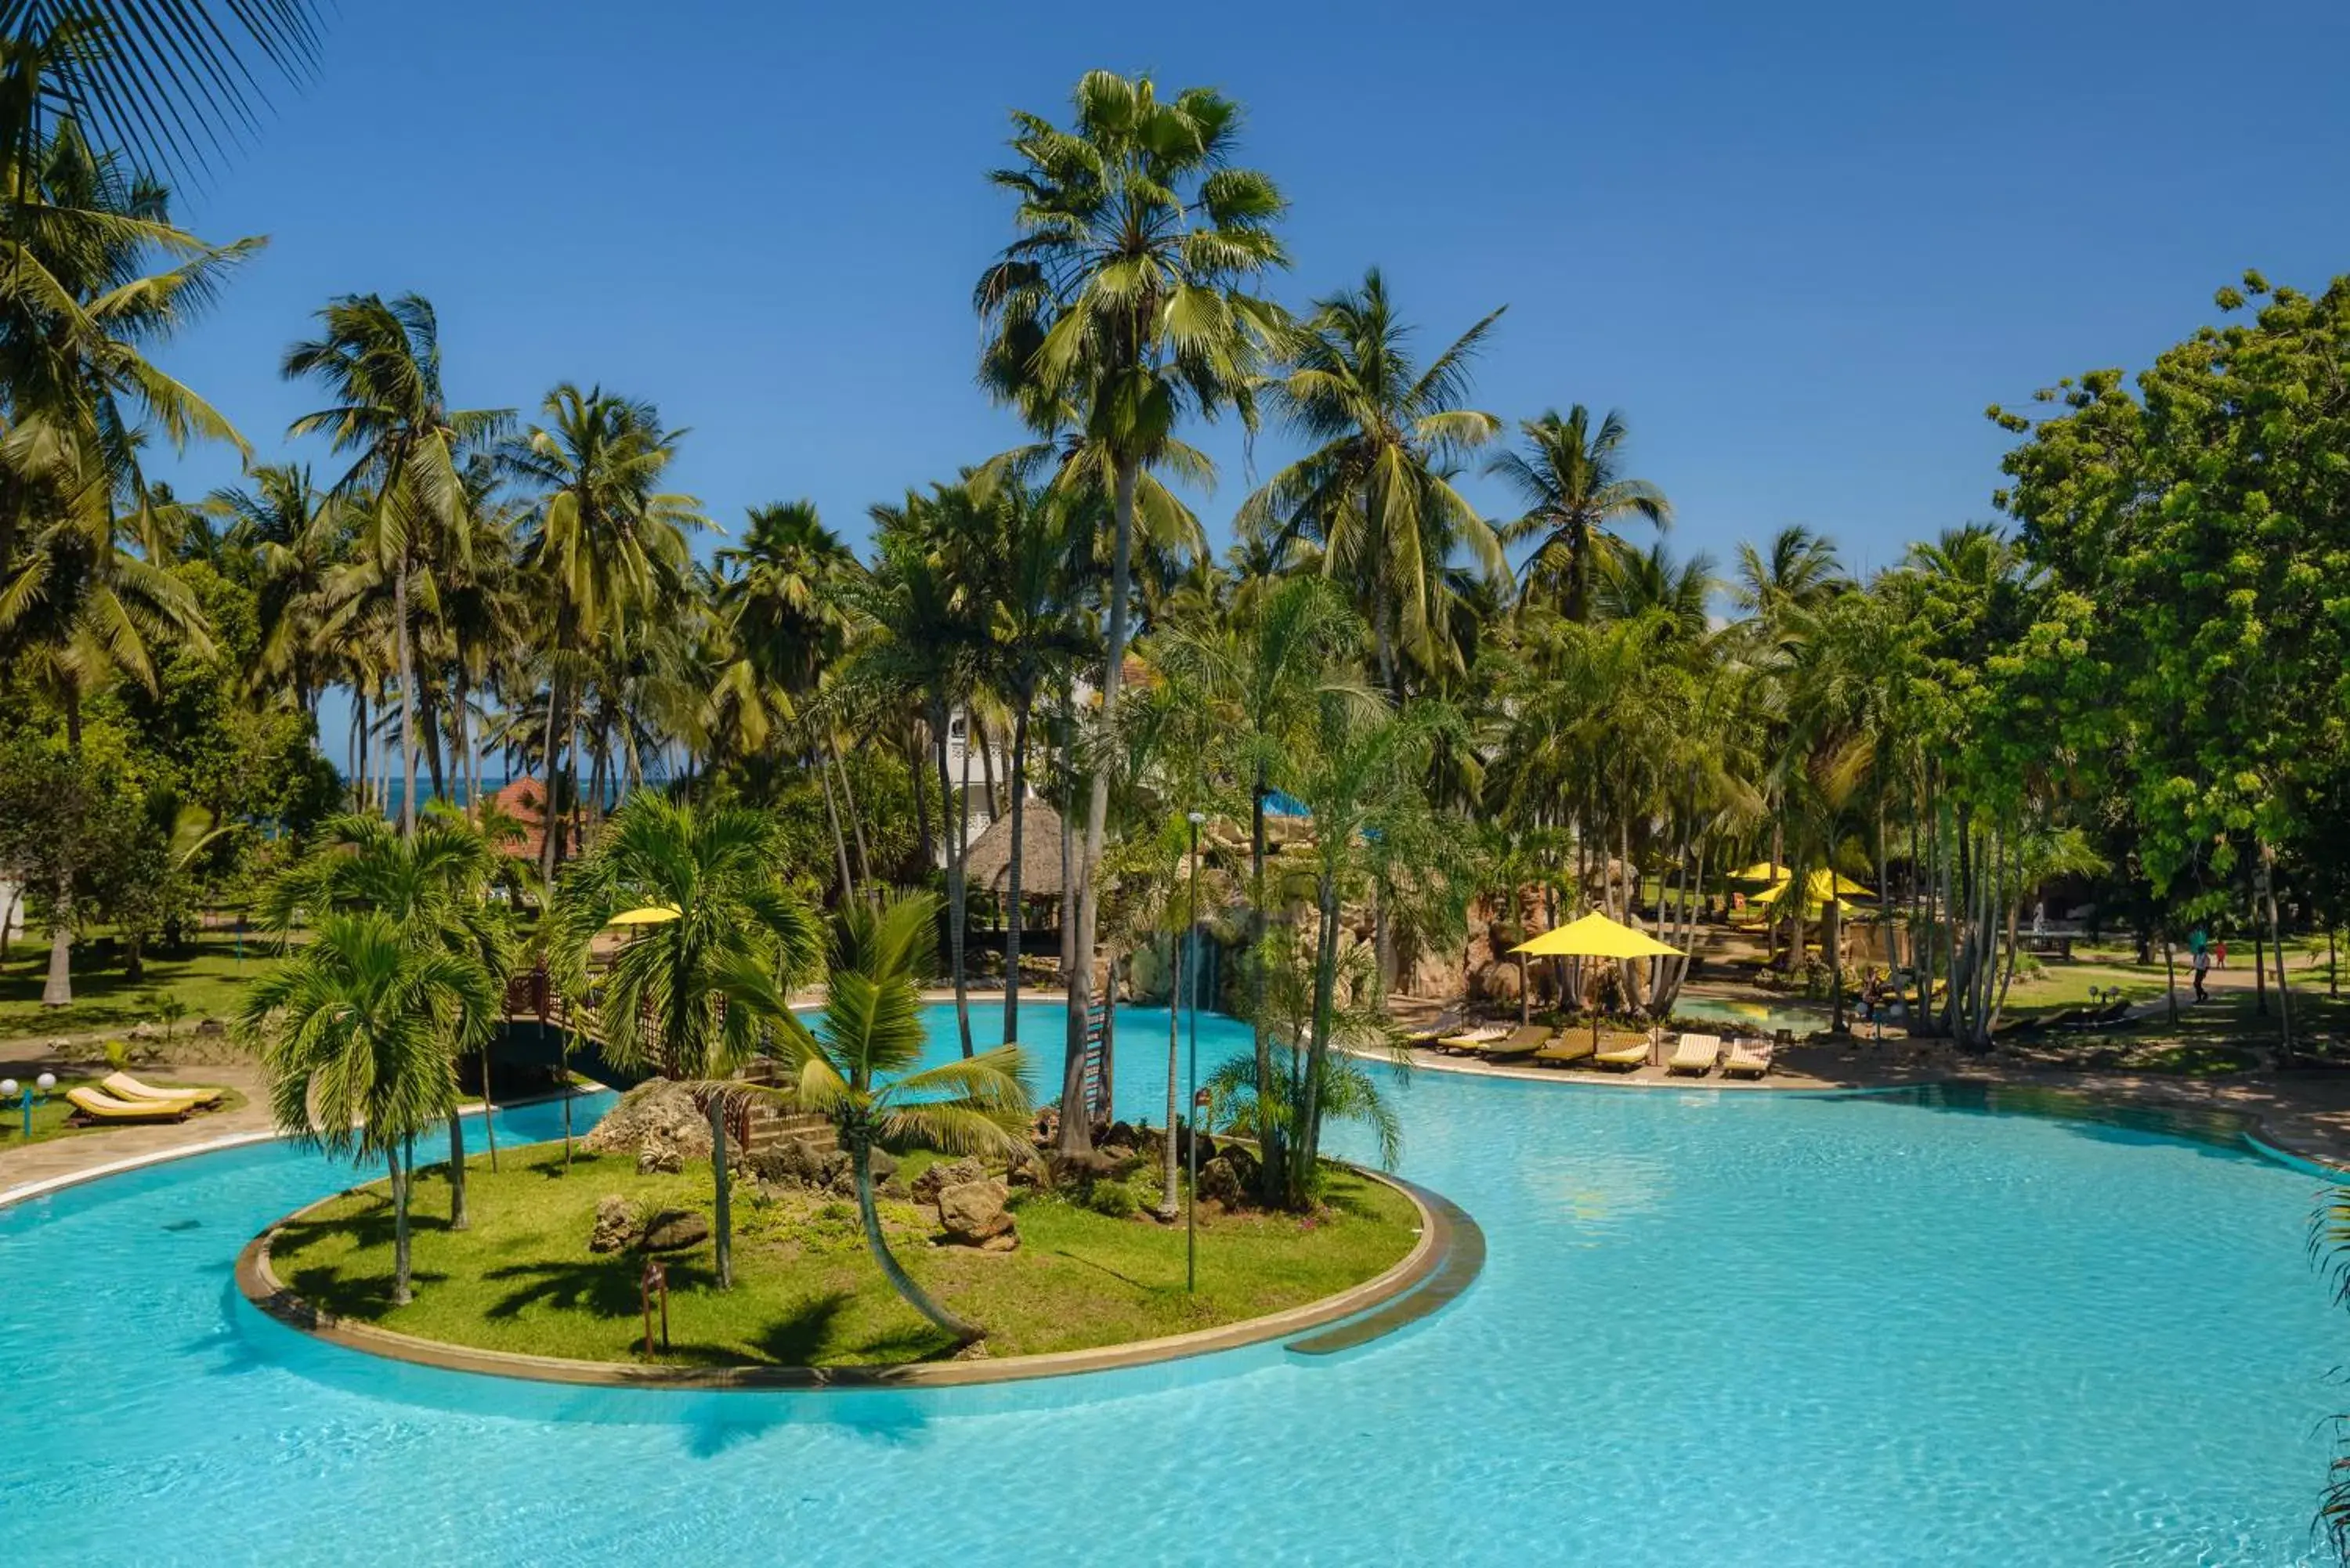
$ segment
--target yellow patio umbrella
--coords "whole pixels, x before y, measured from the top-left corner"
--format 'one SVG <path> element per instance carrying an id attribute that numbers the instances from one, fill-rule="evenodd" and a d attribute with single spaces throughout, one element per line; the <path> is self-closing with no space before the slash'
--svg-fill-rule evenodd
<path id="1" fill-rule="evenodd" d="M 623 911 L 607 922 L 607 928 L 655 925 L 676 920 L 681 917 L 681 910 L 673 905 L 655 904 Z"/>
<path id="2" fill-rule="evenodd" d="M 1789 867 L 1773 862 L 1758 862 L 1731 874 L 1729 879 L 1732 881 L 1773 884 L 1787 881 L 1793 877 Z"/>
<path id="3" fill-rule="evenodd" d="M 1819 909 L 1832 895 L 1836 897 L 1839 913 L 1850 913 L 1852 907 L 1845 901 L 1845 895 L 1875 897 L 1871 889 L 1839 874 L 1822 869 L 1813 871 L 1806 878 L 1803 897 L 1803 909 L 1807 913 Z M 1792 880 L 1783 879 L 1756 897 L 1759 903 L 1774 906 L 1793 886 Z"/>
<path id="4" fill-rule="evenodd" d="M 1685 956 L 1680 950 L 1596 910 L 1565 926 L 1543 932 L 1511 950 L 1512 953 L 1531 956 L 1575 956 L 1627 960 L 1667 956 Z M 1592 1020 L 1593 1038 L 1596 1046 L 1599 1023 L 1596 1010 Z"/>

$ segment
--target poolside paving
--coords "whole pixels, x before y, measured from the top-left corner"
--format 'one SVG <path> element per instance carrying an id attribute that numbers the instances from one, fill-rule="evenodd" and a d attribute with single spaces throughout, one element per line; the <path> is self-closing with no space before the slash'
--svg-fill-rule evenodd
<path id="1" fill-rule="evenodd" d="M 192 1149 L 239 1136 L 267 1135 L 272 1127 L 265 1089 L 255 1064 L 210 1063 L 183 1068 L 166 1064 L 143 1064 L 135 1070 L 141 1078 L 230 1086 L 244 1096 L 245 1104 L 232 1109 L 194 1115 L 182 1123 L 99 1128 L 20 1147 L 14 1119 L 0 1120 L 0 1201 L 17 1188 L 78 1176 L 105 1166 Z M 105 1068 L 86 1064 L 67 1064 L 53 1057 L 18 1049 L 0 1061 L 0 1076 L 26 1080 L 38 1072 L 102 1075 Z"/>

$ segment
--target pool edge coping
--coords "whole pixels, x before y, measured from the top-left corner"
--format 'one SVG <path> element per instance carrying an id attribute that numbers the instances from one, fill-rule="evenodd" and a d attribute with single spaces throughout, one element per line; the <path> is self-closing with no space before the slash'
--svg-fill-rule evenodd
<path id="1" fill-rule="evenodd" d="M 1456 1245 L 1456 1226 L 1444 1210 L 1456 1210 L 1472 1229 L 1475 1220 L 1451 1200 L 1391 1174 L 1349 1164 L 1354 1172 L 1399 1191 L 1413 1206 L 1419 1220 L 1418 1238 L 1406 1255 L 1378 1275 L 1327 1297 L 1216 1327 L 1119 1345 L 999 1358 L 839 1367 L 734 1366 L 731 1367 L 646 1366 L 487 1350 L 421 1338 L 341 1317 L 308 1303 L 276 1278 L 270 1244 L 283 1228 L 352 1190 L 330 1195 L 273 1221 L 240 1250 L 234 1272 L 237 1292 L 251 1305 L 284 1326 L 339 1348 L 471 1376 L 501 1376 L 549 1384 L 681 1392 L 841 1392 L 958 1387 L 1024 1382 L 1152 1366 L 1247 1348 L 1323 1328 L 1402 1303 L 1443 1270 Z M 1380 1338 L 1450 1304 L 1458 1291 L 1395 1319 Z"/>

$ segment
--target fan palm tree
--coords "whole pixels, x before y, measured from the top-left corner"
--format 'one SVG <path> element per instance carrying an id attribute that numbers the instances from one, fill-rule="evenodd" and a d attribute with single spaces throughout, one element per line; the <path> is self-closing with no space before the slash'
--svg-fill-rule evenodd
<path id="1" fill-rule="evenodd" d="M 420 565 L 464 564 L 470 559 L 470 532 L 460 524 L 468 496 L 460 472 L 462 452 L 495 437 L 511 417 L 511 410 L 451 410 L 443 394 L 436 314 L 424 297 L 410 293 L 388 302 L 375 295 L 338 296 L 318 313 L 322 335 L 288 348 L 280 366 L 285 379 L 315 380 L 335 401 L 332 406 L 300 416 L 288 428 L 289 438 L 325 433 L 337 452 L 353 454 L 352 465 L 332 488 L 337 496 L 367 495 L 368 554 L 390 582 L 393 664 L 400 685 L 399 731 L 404 785 L 400 817 L 403 833 L 413 836 L 417 815 L 417 701 L 421 681 L 411 596 L 420 581 L 430 609 L 437 599 L 433 571 L 417 572 Z"/>
<path id="2" fill-rule="evenodd" d="M 640 790 L 620 805 L 586 856 L 568 868 L 554 893 L 550 913 L 550 972 L 567 998 L 594 1019 L 611 1059 L 621 1065 L 650 1067 L 671 1079 L 707 1080 L 726 1075 L 754 1056 L 762 1040 L 756 1019 L 746 1010 L 726 1006 L 721 983 L 757 972 L 782 995 L 814 969 L 821 945 L 816 920 L 786 888 L 784 846 L 770 818 L 736 807 L 702 808 Z M 724 1097 L 706 1096 L 712 1140 L 715 1259 L 721 1288 L 732 1285 L 729 1159 Z M 590 991 L 589 944 L 621 913 L 648 907 L 675 909 L 676 917 L 650 926 L 619 950 Z"/>
<path id="3" fill-rule="evenodd" d="M 1555 604 L 1571 621 L 1587 619 L 1595 557 L 1617 545 L 1612 524 L 1636 515 L 1662 529 L 1670 522 L 1670 507 L 1661 491 L 1647 481 L 1622 476 L 1620 467 L 1627 431 L 1621 413 L 1610 410 L 1594 431 L 1588 409 L 1576 403 L 1563 419 L 1555 410 L 1520 425 L 1527 451 L 1501 452 L 1486 468 L 1517 492 L 1527 511 L 1502 530 L 1504 542 L 1513 546 L 1529 539 L 1538 541 L 1521 571 L 1521 604 L 1541 597 Z"/>
<path id="4" fill-rule="evenodd" d="M 1274 475 L 1242 509 L 1240 526 L 1315 542 L 1324 572 L 1359 585 L 1373 625 L 1381 683 L 1399 695 L 1398 645 L 1427 666 L 1436 663 L 1438 606 L 1452 546 L 1462 546 L 1490 575 L 1505 576 L 1508 567 L 1497 535 L 1451 483 L 1451 466 L 1500 432 L 1499 417 L 1460 406 L 1468 398 L 1471 363 L 1503 311 L 1492 311 L 1423 368 L 1414 364 L 1407 342 L 1411 329 L 1396 317 L 1381 274 L 1374 267 L 1360 286 L 1316 302 L 1314 315 L 1291 339 L 1288 369 L 1271 383 L 1268 400 L 1315 449 Z"/>
<path id="5" fill-rule="evenodd" d="M 918 977 L 936 946 L 934 896 L 908 893 L 871 905 L 852 902 L 837 912 L 826 1004 L 813 1031 L 788 1006 L 788 997 L 766 967 L 736 963 L 725 989 L 732 1009 L 764 1023 L 791 1081 L 781 1090 L 749 1087 L 737 1092 L 779 1097 L 793 1108 L 827 1116 L 850 1155 L 866 1241 L 876 1263 L 902 1299 L 960 1344 L 973 1343 L 987 1332 L 940 1304 L 909 1275 L 885 1242 L 875 1202 L 870 1156 L 875 1146 L 914 1147 L 1014 1159 L 1033 1157 L 1020 1132 L 1031 1116 L 1021 1049 L 1014 1044 L 926 1069 L 920 1067 L 926 1041 L 920 1012 Z"/>
<path id="6" fill-rule="evenodd" d="M 240 1029 L 257 1046 L 268 1085 L 273 1117 L 279 1130 L 337 1155 L 362 1159 L 383 1158 L 390 1167 L 395 1219 L 393 1304 L 411 1301 L 409 1218 L 415 1137 L 451 1112 L 457 1095 L 447 1038 L 486 1033 L 494 1023 L 499 998 L 483 970 L 442 949 L 411 940 L 388 914 L 370 913 L 327 915 L 306 942 L 252 988 L 241 1010 Z"/>
<path id="7" fill-rule="evenodd" d="M 1188 88 L 1163 101 L 1152 78 L 1093 70 L 1077 82 L 1070 130 L 1031 113 L 1014 113 L 1012 147 L 1018 162 L 992 178 L 1017 197 L 1017 237 L 978 281 L 974 305 L 990 329 L 982 378 L 1043 434 L 1066 438 L 1067 457 L 1057 484 L 1106 491 L 1112 504 L 1113 544 L 1100 698 L 1104 713 L 1115 712 L 1125 659 L 1138 486 L 1146 470 L 1170 462 L 1197 475 L 1207 466 L 1175 433 L 1187 412 L 1211 418 L 1229 406 L 1254 423 L 1251 382 L 1281 323 L 1277 308 L 1249 291 L 1260 277 L 1287 262 L 1274 229 L 1284 202 L 1270 179 L 1231 162 L 1240 122 L 1239 106 L 1208 88 Z M 1090 784 L 1075 923 L 1078 962 L 1089 967 L 1098 909 L 1091 869 L 1101 860 L 1110 780 L 1097 769 Z M 1087 986 L 1071 987 L 1060 1136 L 1068 1153 L 1090 1148 L 1090 1125 L 1082 1105 Z"/>
<path id="8" fill-rule="evenodd" d="M 565 382 L 549 392 L 542 404 L 543 421 L 501 447 L 500 468 L 536 498 L 523 547 L 522 568 L 542 598 L 547 673 L 545 740 L 546 791 L 541 877 L 551 887 L 561 851 L 561 829 L 577 791 L 576 746 L 560 778 L 556 767 L 588 680 L 595 649 L 640 619 L 656 619 L 690 578 L 689 535 L 708 525 L 693 496 L 659 490 L 685 432 L 664 428 L 655 405 Z"/>

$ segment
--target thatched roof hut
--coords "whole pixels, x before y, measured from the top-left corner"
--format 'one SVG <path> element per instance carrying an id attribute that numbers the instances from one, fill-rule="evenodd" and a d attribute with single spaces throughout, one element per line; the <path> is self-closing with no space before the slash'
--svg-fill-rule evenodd
<path id="1" fill-rule="evenodd" d="M 1022 821 L 1022 891 L 1024 898 L 1060 897 L 1062 870 L 1061 851 L 1062 821 L 1055 808 L 1040 798 L 1026 802 Z M 1008 891 L 1012 841 L 1012 822 L 1009 813 L 994 821 L 969 847 L 965 868 L 967 883 L 972 888 L 1002 895 Z"/>

